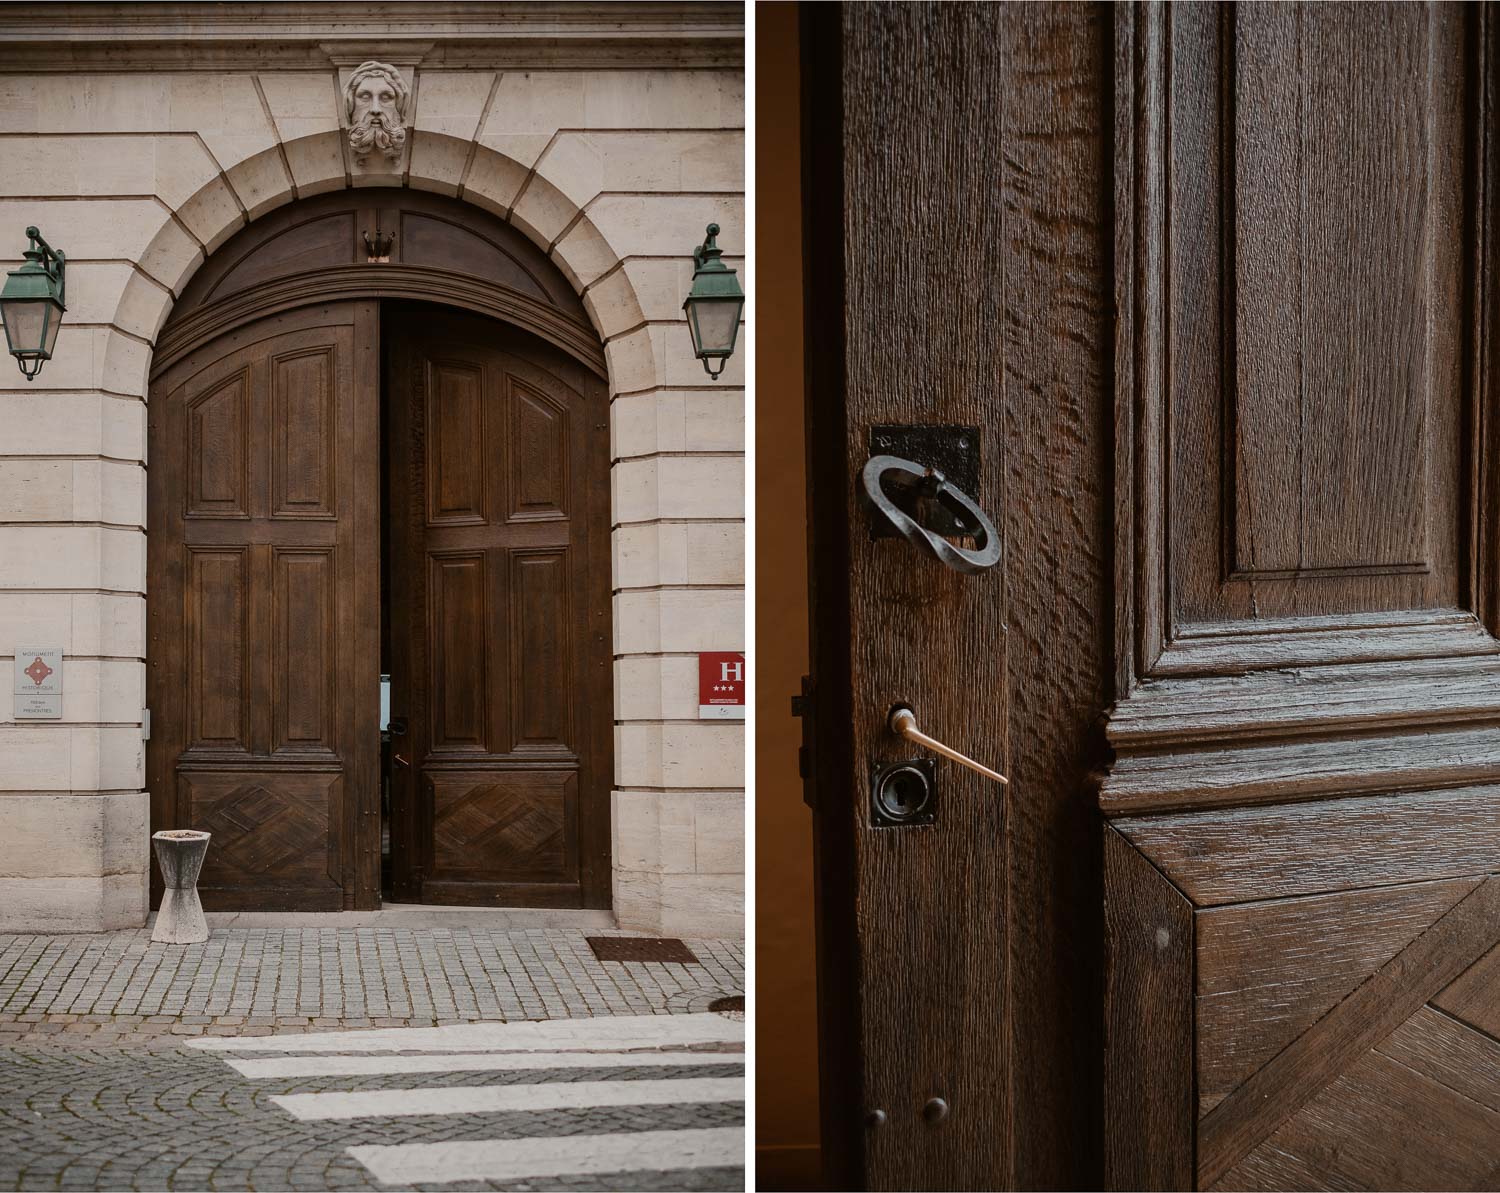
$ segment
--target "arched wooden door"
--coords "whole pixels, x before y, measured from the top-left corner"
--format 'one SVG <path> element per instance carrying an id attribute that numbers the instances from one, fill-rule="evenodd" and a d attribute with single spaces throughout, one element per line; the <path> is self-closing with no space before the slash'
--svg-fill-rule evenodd
<path id="1" fill-rule="evenodd" d="M 395 306 L 386 311 L 388 665 L 392 680 L 391 854 L 396 897 L 443 903 L 608 906 L 608 805 L 588 794 L 607 792 L 610 721 L 607 394 L 585 369 L 531 337 L 482 320 L 416 306 Z"/>
<path id="2" fill-rule="evenodd" d="M 153 718 L 147 761 L 153 828 L 189 827 L 213 833 L 199 886 L 208 909 L 331 909 L 379 905 L 378 304 L 366 300 L 317 305 L 265 318 L 211 341 L 174 364 L 153 386 L 149 402 L 148 698 Z"/>
<path id="3" fill-rule="evenodd" d="M 503 223 L 442 197 L 380 191 L 318 197 L 279 211 L 236 236 L 201 269 L 160 340 L 149 402 L 148 615 L 148 772 L 153 828 L 194 827 L 214 834 L 199 884 L 209 910 L 373 908 L 383 896 L 457 903 L 608 907 L 612 697 L 609 591 L 608 402 L 601 349 L 576 299 L 542 253 Z M 379 717 L 381 673 L 392 675 L 395 725 L 384 774 Z M 365 245 L 383 229 L 395 232 L 379 257 Z"/>

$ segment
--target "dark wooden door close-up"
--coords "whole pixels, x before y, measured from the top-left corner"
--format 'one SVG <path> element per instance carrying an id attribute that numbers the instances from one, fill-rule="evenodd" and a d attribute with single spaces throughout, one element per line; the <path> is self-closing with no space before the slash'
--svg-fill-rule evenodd
<path id="1" fill-rule="evenodd" d="M 609 905 L 608 807 L 586 795 L 607 786 L 608 701 L 612 679 L 608 639 L 607 406 L 602 382 L 554 350 L 483 320 L 449 316 L 435 323 L 424 308 L 396 306 L 387 312 L 389 658 L 392 678 L 392 715 L 404 732 L 392 734 L 392 859 L 395 896 L 428 902 L 600 907 Z"/>
<path id="2" fill-rule="evenodd" d="M 1493 4 L 1182 5 L 803 6 L 805 161 L 812 672 L 805 711 L 817 866 L 823 1155 L 830 1188 L 1500 1189 L 1500 423 L 1496 384 L 1500 17 Z M 976 554 L 985 536 L 889 480 L 868 500 L 866 462 L 882 454 L 936 469 L 994 522 L 995 565 L 955 568 L 876 508 L 893 501 Z M 905 703 L 928 735 L 1006 775 L 1002 785 L 891 731 L 890 709 Z M 882 803 L 881 778 L 900 762 L 928 767 L 922 797 Z"/>

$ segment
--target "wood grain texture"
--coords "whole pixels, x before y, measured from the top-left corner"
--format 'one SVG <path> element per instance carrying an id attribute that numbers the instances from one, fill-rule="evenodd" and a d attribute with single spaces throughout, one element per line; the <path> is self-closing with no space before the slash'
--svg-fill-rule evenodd
<path id="1" fill-rule="evenodd" d="M 1453 983 L 1434 998 L 1433 1005 L 1500 1041 L 1500 942 L 1485 955 L 1478 960 Z"/>
<path id="2" fill-rule="evenodd" d="M 1493 271 L 1472 264 L 1485 258 L 1491 222 L 1483 202 L 1493 158 L 1469 118 L 1488 86 L 1490 32 L 1474 10 L 1414 4 L 1385 7 L 1144 5 L 1121 9 L 1116 53 L 1116 272 L 1122 320 L 1116 355 L 1118 471 L 1118 590 L 1129 592 L 1131 673 L 1247 665 L 1404 656 L 1416 649 L 1407 630 L 1358 627 L 1362 615 L 1469 608 L 1478 484 L 1468 468 L 1492 381 L 1468 345 L 1489 342 L 1480 315 L 1493 287 Z M 1326 618 L 1322 637 L 1257 633 L 1261 621 Z M 1246 633 L 1197 641 L 1197 623 L 1244 626 Z"/>
<path id="3" fill-rule="evenodd" d="M 1233 74 L 1220 82 L 1232 90 L 1232 119 L 1222 116 L 1232 216 L 1229 288 L 1232 294 L 1233 442 L 1228 460 L 1231 570 L 1242 575 L 1388 571 L 1428 567 L 1429 500 L 1452 494 L 1442 477 L 1426 470 L 1457 464 L 1455 430 L 1463 415 L 1458 329 L 1445 318 L 1460 312 L 1463 98 L 1459 15 L 1436 5 L 1385 6 L 1376 13 L 1336 5 L 1276 6 L 1260 11 L 1221 10 L 1220 34 Z"/>
<path id="4" fill-rule="evenodd" d="M 1199 1124 L 1197 1164 L 1199 1185 L 1211 1188 L 1284 1121 L 1295 1115 L 1359 1057 L 1379 1043 L 1500 939 L 1500 877 L 1488 878 L 1380 968 L 1371 977 L 1210 1111 Z M 1406 1121 L 1437 1122 L 1441 1116 L 1407 1116 Z"/>
<path id="5" fill-rule="evenodd" d="M 1170 90 L 1165 158 L 1173 200 L 1167 215 L 1168 293 L 1169 543 L 1174 621 L 1459 606 L 1462 595 L 1461 541 L 1468 504 L 1460 458 L 1467 397 L 1462 362 L 1465 116 L 1463 14 L 1449 6 L 1395 5 L 1375 13 L 1318 5 L 1269 9 L 1176 5 L 1168 9 Z"/>
<path id="6" fill-rule="evenodd" d="M 609 791 L 612 778 L 610 682 L 607 394 L 601 382 L 549 345 L 489 321 L 447 315 L 435 320 L 430 308 L 391 305 L 386 309 L 390 619 L 388 651 L 393 713 L 408 725 L 392 747 L 412 764 L 392 772 L 393 882 L 403 897 L 446 903 L 600 907 L 609 906 Z"/>
<path id="7" fill-rule="evenodd" d="M 1500 1042 L 1429 1006 L 1421 1009 L 1377 1047 L 1378 1052 L 1496 1112 L 1500 1112 Z"/>
<path id="8" fill-rule="evenodd" d="M 1354 613 L 1283 618 L 1259 617 L 1252 620 L 1204 621 L 1181 627 L 1150 669 L 1153 677 L 1231 674 L 1276 668 L 1372 661 L 1442 658 L 1471 655 L 1492 655 L 1500 651 L 1494 636 L 1468 610 L 1406 610 L 1394 613 Z"/>
<path id="9" fill-rule="evenodd" d="M 1500 685 L 1500 657 L 1489 655 L 1325 666 L 1144 682 L 1112 712 L 1106 732 L 1117 751 L 1136 751 L 1168 745 L 1230 744 L 1278 736 L 1296 736 L 1308 733 L 1339 734 L 1427 726 L 1450 727 L 1493 720 L 1496 687 Z"/>
<path id="10" fill-rule="evenodd" d="M 1108 1189 L 1193 1189 L 1194 1126 L 1194 924 L 1191 904 L 1120 833 L 1105 825 L 1103 859 L 1106 933 L 1105 1108 L 1105 1173 Z"/>
<path id="11" fill-rule="evenodd" d="M 825 1120 L 833 1187 L 1073 1187 L 1098 1181 L 1099 849 L 1087 778 L 1103 742 L 1089 728 L 1106 695 L 1109 624 L 1096 616 L 1107 599 L 1106 424 L 1101 367 L 1107 344 L 1107 11 L 1087 7 L 849 5 L 807 15 L 819 89 L 811 90 L 809 243 L 844 246 L 836 272 L 810 255 L 808 312 L 845 311 L 839 344 L 816 332 L 838 361 L 814 366 L 809 391 L 814 586 L 821 1000 L 838 1004 L 823 1020 Z M 900 539 L 870 540 L 865 514 L 848 503 L 873 424 L 981 425 L 980 504 L 995 516 L 1007 549 L 1002 567 L 972 578 L 947 571 Z M 931 732 L 1013 773 L 1009 792 L 940 761 L 937 825 L 921 830 L 875 830 L 868 822 L 868 765 L 914 753 L 884 731 L 886 710 L 908 700 Z M 951 248 L 984 244 L 993 268 L 976 272 Z M 953 1111 L 936 1129 L 922 1121 L 923 1104 L 941 1095 Z M 887 1125 L 859 1136 L 864 1111 L 884 1109 Z M 1024 724 L 1025 755 L 1006 745 Z"/>
<path id="12" fill-rule="evenodd" d="M 1494 814 L 1500 787 L 1475 787 L 1456 790 L 1334 800 L 1188 814 L 1122 818 L 1111 822 L 1200 907 L 1489 873 L 1500 850 L 1500 818 Z"/>
<path id="13" fill-rule="evenodd" d="M 376 304 L 367 301 L 325 305 L 254 322 L 187 356 L 153 384 L 147 436 L 155 460 L 148 509 L 148 699 L 154 722 L 146 756 L 153 828 L 204 827 L 214 833 L 218 861 L 206 866 L 201 886 L 208 909 L 324 909 L 378 906 L 379 824 L 375 703 L 358 695 L 377 692 L 378 384 L 372 365 L 378 333 Z M 233 414 L 217 423 L 199 416 L 217 407 Z"/>
<path id="14" fill-rule="evenodd" d="M 1100 838 L 1093 793 L 1104 750 L 1097 714 L 1110 700 L 1109 548 L 1108 351 L 1112 331 L 1107 293 L 1110 231 L 1107 86 L 1111 30 L 1102 7 L 1009 6 L 1004 49 L 1012 66 L 999 134 L 1005 161 L 1004 480 L 996 496 L 1005 539 L 1007 750 L 1006 866 L 1009 904 L 1013 1188 L 1068 1188 L 1094 1182 L 1102 1164 L 1102 1092 L 1094 1072 L 1102 1049 L 1099 961 L 1103 931 Z"/>
<path id="15" fill-rule="evenodd" d="M 1483 782 L 1493 777 L 1500 762 L 1500 727 L 1439 728 L 1314 739 L 1299 738 L 1265 744 L 1249 740 L 1238 748 L 1221 741 L 1208 748 L 1129 754 L 1119 758 L 1101 787 L 1100 806 L 1111 816 L 1309 800 L 1346 793 L 1395 792 Z M 1274 725 L 1278 715 L 1273 706 L 1267 706 Z M 1320 728 L 1315 721 L 1304 730 L 1315 733 Z"/>
<path id="16" fill-rule="evenodd" d="M 1222 1189 L 1495 1187 L 1495 1080 L 1488 1051 L 1500 1013 L 1495 880 L 1500 653 L 1494 365 L 1496 25 L 1491 5 L 1137 5 L 1115 12 L 1116 418 L 1116 702 L 1106 728 L 1116 756 L 1100 788 L 1109 823 L 1196 906 L 1197 1183 Z"/>
<path id="17" fill-rule="evenodd" d="M 1496 1157 L 1495 1140 L 1500 1134 L 1500 1114 L 1420 1072 L 1375 1051 L 1368 1052 L 1210 1188 L 1226 1190 L 1278 1190 L 1307 1188 L 1363 1190 L 1491 1189 Z"/>
<path id="18" fill-rule="evenodd" d="M 1198 1114 L 1205 1114 L 1472 890 L 1480 880 L 1473 878 L 1212 908 L 1196 915 L 1196 1040 Z"/>
<path id="19" fill-rule="evenodd" d="M 851 520 L 848 631 L 852 639 L 852 756 L 856 763 L 839 810 L 855 833 L 860 921 L 858 972 L 864 1003 L 859 1027 L 867 1106 L 846 1108 L 856 1124 L 866 1108 L 884 1108 L 889 1121 L 865 1135 L 864 1180 L 868 1189 L 1009 1186 L 1013 1176 L 1009 952 L 1005 812 L 1011 796 L 974 773 L 940 762 L 937 823 L 929 829 L 882 830 L 868 822 L 866 765 L 913 755 L 884 725 L 889 706 L 903 700 L 951 746 L 1004 768 L 1008 705 L 985 693 L 1006 691 L 1005 570 L 965 577 L 917 554 L 903 538 L 870 540 L 863 510 Z M 1001 154 L 974 151 L 971 130 L 986 127 L 997 139 L 1011 81 L 1005 50 L 1009 13 L 1001 7 L 930 8 L 842 5 L 845 211 L 843 244 L 848 375 L 843 434 L 833 459 L 850 484 L 868 457 L 868 427 L 878 424 L 931 423 L 981 426 L 984 467 L 977 501 L 992 510 L 1004 508 L 1007 452 L 1002 435 L 1006 350 L 1003 321 L 994 317 L 1010 291 L 1003 262 L 977 279 L 946 251 L 955 242 L 1005 246 L 1008 175 Z M 953 1109 L 937 1130 L 924 1122 L 923 1107 L 938 1096 Z M 902 635 L 887 633 L 895 619 L 911 628 Z"/>

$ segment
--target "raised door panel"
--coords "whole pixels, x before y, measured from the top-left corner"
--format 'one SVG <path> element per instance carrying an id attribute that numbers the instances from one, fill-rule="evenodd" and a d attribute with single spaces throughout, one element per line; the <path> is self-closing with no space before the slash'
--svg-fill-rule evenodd
<path id="1" fill-rule="evenodd" d="M 1460 6 L 1416 4 L 1365 5 L 1171 5 L 1161 18 L 1160 81 L 1145 101 L 1160 106 L 1160 177 L 1151 181 L 1159 206 L 1139 225 L 1141 283 L 1162 316 L 1142 362 L 1140 427 L 1153 454 L 1152 425 L 1162 429 L 1161 496 L 1144 531 L 1165 541 L 1165 637 L 1191 638 L 1200 624 L 1283 617 L 1331 616 L 1468 607 L 1470 586 L 1462 555 L 1477 493 L 1464 464 L 1474 440 L 1474 376 L 1465 349 L 1474 324 L 1475 193 L 1466 112 L 1474 85 Z"/>
<path id="2" fill-rule="evenodd" d="M 325 752 L 333 756 L 337 748 L 338 630 L 334 604 L 338 590 L 335 548 L 283 548 L 273 552 L 274 667 L 272 752 Z"/>
<path id="3" fill-rule="evenodd" d="M 273 357 L 269 363 L 271 432 L 271 515 L 277 518 L 337 519 L 338 513 L 338 431 L 334 380 L 335 358 L 333 346 L 319 346 Z"/>
<path id="4" fill-rule="evenodd" d="M 434 752 L 461 750 L 487 752 L 488 745 L 489 708 L 491 704 L 486 556 L 480 552 L 434 554 L 429 561 L 429 674 L 430 746 Z"/>
<path id="5" fill-rule="evenodd" d="M 511 743 L 512 750 L 568 750 L 575 744 L 572 731 L 573 705 L 579 694 L 569 684 L 558 682 L 558 677 L 572 675 L 572 587 L 567 549 L 512 551 L 510 555 L 509 636 L 511 655 L 518 663 L 510 673 L 510 706 L 513 717 Z"/>
<path id="6" fill-rule="evenodd" d="M 181 775 L 183 811 L 192 827 L 213 834 L 198 885 L 206 904 L 239 904 L 247 892 L 254 892 L 263 905 L 275 907 L 290 901 L 311 909 L 336 909 L 342 906 L 342 866 L 339 844 L 341 777 L 335 773 L 300 774 L 282 769 L 238 772 L 187 772 Z"/>
<path id="7" fill-rule="evenodd" d="M 426 441 L 427 515 L 430 525 L 484 524 L 487 512 L 485 493 L 487 482 L 483 394 L 484 376 L 482 368 L 469 361 L 440 360 L 428 362 L 427 392 L 432 396 L 427 405 Z"/>
<path id="8" fill-rule="evenodd" d="M 577 829 L 576 819 L 577 775 L 575 771 L 492 771 L 434 772 L 429 775 L 433 806 L 432 882 L 468 882 L 514 886 L 538 884 L 575 888 L 578 882 Z"/>
<path id="9" fill-rule="evenodd" d="M 1109 1089 L 1106 1123 L 1121 1161 L 1153 1098 L 1168 1109 L 1150 1128 L 1163 1147 L 1156 1160 L 1114 1165 L 1111 1187 L 1234 1189 L 1386 1189 L 1493 1188 L 1500 1164 L 1495 1145 L 1500 1095 L 1500 878 L 1495 861 L 1500 844 L 1495 787 L 1432 798 L 1423 794 L 1322 800 L 1292 806 L 1115 819 L 1105 848 L 1135 860 L 1109 873 L 1110 906 L 1170 898 L 1191 913 L 1188 923 L 1132 925 L 1111 935 L 1111 1021 L 1154 981 L 1156 1019 L 1176 1026 L 1150 1039 L 1115 1033 L 1110 1046 L 1118 1076 Z M 1184 947 L 1165 982 L 1158 974 L 1168 944 Z"/>
<path id="10" fill-rule="evenodd" d="M 608 616 L 607 419 L 603 389 L 527 336 L 485 321 L 432 317 L 397 308 L 387 326 L 388 423 L 390 428 L 392 711 L 410 726 L 396 748 L 411 765 L 392 774 L 394 882 L 403 896 L 433 901 L 511 902 L 544 906 L 607 906 L 607 858 L 610 705 Z"/>
<path id="11" fill-rule="evenodd" d="M 1461 45 L 1443 15 L 1409 3 L 1372 16 L 1341 5 L 1274 6 L 1245 20 L 1225 16 L 1230 68 L 1223 191 L 1233 251 L 1224 261 L 1233 323 L 1223 329 L 1232 353 L 1229 420 L 1231 576 L 1424 572 L 1433 562 L 1426 537 L 1430 517 L 1451 528 L 1453 493 L 1430 492 L 1429 434 L 1439 471 L 1450 464 L 1463 396 L 1460 370 L 1463 110 Z"/>
<path id="12" fill-rule="evenodd" d="M 248 517 L 250 438 L 249 418 L 252 404 L 250 370 L 242 369 L 218 381 L 188 401 L 186 419 L 187 431 L 184 462 L 187 479 L 184 508 L 186 517 Z"/>
<path id="13" fill-rule="evenodd" d="M 507 418 L 507 518 L 512 521 L 561 520 L 568 518 L 568 495 L 570 486 L 569 431 L 567 412 L 558 403 L 511 377 L 506 388 Z"/>
<path id="14" fill-rule="evenodd" d="M 192 746 L 245 750 L 250 748 L 249 706 L 245 686 L 249 673 L 247 622 L 249 607 L 249 549 L 245 545 L 225 548 L 189 548 L 185 549 L 186 673 L 188 724 L 187 741 Z"/>
<path id="15" fill-rule="evenodd" d="M 149 662 L 148 698 L 154 715 L 146 766 L 155 826 L 204 828 L 214 834 L 202 889 L 208 909 L 371 907 L 378 896 L 378 813 L 374 813 L 378 652 L 371 627 L 378 626 L 376 511 L 378 456 L 373 303 L 346 303 L 272 317 L 238 328 L 174 364 L 154 385 L 150 405 Z M 233 500 L 211 485 L 208 476 L 231 478 Z M 207 436 L 236 431 L 229 445 L 210 448 Z M 188 467 L 176 467 L 174 442 L 188 445 Z"/>

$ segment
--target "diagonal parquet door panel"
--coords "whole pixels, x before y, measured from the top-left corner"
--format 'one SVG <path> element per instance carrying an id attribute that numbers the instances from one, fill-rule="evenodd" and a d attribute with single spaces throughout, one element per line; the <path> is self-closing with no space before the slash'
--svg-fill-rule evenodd
<path id="1" fill-rule="evenodd" d="M 1365 981 L 1376 970 L 1473 890 L 1480 879 L 1469 878 L 1344 892 L 1263 903 L 1240 904 L 1202 910 L 1196 916 L 1197 955 L 1195 1003 L 1198 1113 L 1205 1114 Z"/>
<path id="2" fill-rule="evenodd" d="M 1423 1055 L 1409 1056 L 1425 1068 L 1412 1068 L 1377 1049 L 1367 1052 L 1279 1127 L 1239 1165 L 1229 1171 L 1213 1188 L 1225 1190 L 1292 1189 L 1314 1186 L 1332 1189 L 1478 1189 L 1496 1160 L 1496 1144 L 1500 1137 L 1500 1113 L 1452 1088 L 1429 1073 Z M 1488 1038 L 1471 1032 L 1470 1052 L 1479 1053 Z"/>
<path id="3" fill-rule="evenodd" d="M 1467 971 L 1491 964 L 1487 956 L 1500 940 L 1500 875 L 1485 879 L 1203 1116 L 1198 1126 L 1197 1161 L 1199 1188 L 1308 1187 L 1270 1162 L 1277 1155 L 1299 1157 L 1297 1167 L 1325 1173 L 1316 1184 L 1330 1188 L 1467 1188 L 1487 1178 L 1500 1140 L 1500 1119 L 1493 1110 L 1440 1079 L 1447 1066 L 1427 1058 L 1424 1073 L 1380 1051 L 1383 1045 L 1410 1050 L 1417 1033 L 1433 1029 L 1423 1015 L 1424 1005 L 1464 979 Z M 1460 989 L 1482 1018 L 1493 1015 L 1500 992 L 1471 976 Z M 1432 1131 L 1439 1122 L 1456 1135 L 1412 1147 L 1411 1130 Z M 1487 1056 L 1481 1044 L 1450 1033 L 1445 1042 Z M 1237 1167 L 1255 1154 L 1254 1172 Z M 1489 1040 L 1471 1028 L 1468 1035 Z"/>
<path id="4" fill-rule="evenodd" d="M 1435 1006 L 1495 1038 L 1500 1038 L 1500 944 L 1499 943 L 1434 999 Z"/>

